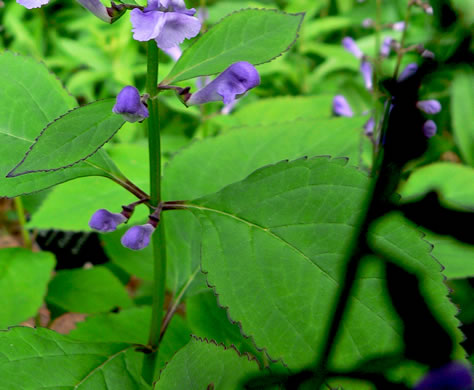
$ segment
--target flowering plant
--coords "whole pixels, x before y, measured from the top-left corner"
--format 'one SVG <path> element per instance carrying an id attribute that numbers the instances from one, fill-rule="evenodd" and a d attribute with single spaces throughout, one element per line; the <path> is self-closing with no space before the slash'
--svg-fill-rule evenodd
<path id="1" fill-rule="evenodd" d="M 469 322 L 467 278 L 474 269 L 456 257 L 468 258 L 472 241 L 469 225 L 473 207 L 469 185 L 473 155 L 465 117 L 470 76 L 465 67 L 463 39 L 446 55 L 446 41 L 425 33 L 422 45 L 417 39 L 421 26 L 431 25 L 441 10 L 421 0 L 408 0 L 402 6 L 375 1 L 329 3 L 269 1 L 275 8 L 245 8 L 224 16 L 235 3 L 159 0 L 129 2 L 18 0 L 7 5 L 2 44 L 10 50 L 0 51 L 0 194 L 12 209 L 5 225 L 22 247 L 0 248 L 0 292 L 6 303 L 0 314 L 0 389 L 72 388 L 77 389 L 340 389 L 471 389 L 472 381 L 460 320 Z M 451 102 L 441 90 L 453 68 L 460 69 L 451 85 Z M 436 161 L 447 153 L 458 164 Z M 459 317 L 451 298 L 464 309 Z M 456 291 L 450 294 L 444 277 Z M 31 35 L 20 33 L 22 25 Z"/>

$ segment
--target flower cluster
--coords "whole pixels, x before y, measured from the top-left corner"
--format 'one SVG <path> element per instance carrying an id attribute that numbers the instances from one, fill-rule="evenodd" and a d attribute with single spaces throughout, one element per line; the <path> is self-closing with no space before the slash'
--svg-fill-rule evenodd
<path id="1" fill-rule="evenodd" d="M 128 222 L 134 212 L 135 206 L 145 201 L 145 199 L 122 207 L 122 213 L 113 213 L 105 209 L 99 209 L 93 214 L 89 222 L 90 228 L 103 233 L 108 233 L 116 230 L 118 225 Z M 133 250 L 140 250 L 149 245 L 150 239 L 152 234 L 155 230 L 159 222 L 159 217 L 161 210 L 160 206 L 149 218 L 148 222 L 145 224 L 131 227 L 123 236 L 121 240 L 122 245 Z"/>
<path id="2" fill-rule="evenodd" d="M 352 37 L 347 36 L 341 41 L 344 48 L 360 61 L 360 70 L 366 89 L 373 94 L 373 68 L 371 63 L 366 55 L 362 51 Z M 335 116 L 353 117 L 354 113 L 350 105 L 343 95 L 336 95 L 333 100 L 332 109 Z M 439 113 L 441 109 L 441 105 L 436 99 L 420 101 L 416 103 L 417 108 L 429 115 L 433 115 Z M 391 37 L 388 37 L 383 40 L 379 54 L 380 58 L 387 58 L 390 54 L 392 50 L 398 51 L 401 49 L 399 43 Z M 427 138 L 434 136 L 437 132 L 437 128 L 435 122 L 429 118 L 423 125 L 422 131 Z M 418 69 L 417 63 L 408 64 L 399 77 L 397 81 L 402 82 L 411 77 Z M 378 141 L 373 138 L 376 123 L 372 116 L 364 125 L 365 134 L 371 138 L 374 143 Z M 410 50 L 415 50 L 425 58 L 433 58 L 434 54 L 426 49 L 421 45 L 416 45 Z M 399 31 L 405 30 L 407 26 L 405 22 L 396 22 L 383 25 L 382 28 L 389 28 Z M 422 1 L 414 0 L 411 5 L 417 5 L 429 11 L 430 7 Z M 362 24 L 366 28 L 375 27 L 375 22 L 371 19 L 365 19 Z"/>

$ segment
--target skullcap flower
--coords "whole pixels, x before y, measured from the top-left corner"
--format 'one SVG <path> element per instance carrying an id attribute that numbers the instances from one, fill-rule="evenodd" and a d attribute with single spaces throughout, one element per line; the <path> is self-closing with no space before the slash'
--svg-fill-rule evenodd
<path id="1" fill-rule="evenodd" d="M 336 95 L 333 99 L 332 106 L 333 114 L 336 116 L 352 117 L 353 116 L 353 112 L 349 104 L 346 99 L 343 95 Z"/>
<path id="2" fill-rule="evenodd" d="M 345 37 L 342 41 L 342 43 L 345 49 L 355 56 L 356 58 L 360 59 L 364 56 L 362 52 L 357 45 L 353 38 L 349 37 Z"/>
<path id="3" fill-rule="evenodd" d="M 442 107 L 439 101 L 432 99 L 430 100 L 426 100 L 417 102 L 416 107 L 417 105 L 417 108 L 428 114 L 436 114 L 440 112 Z"/>
<path id="4" fill-rule="evenodd" d="M 427 120 L 423 125 L 423 132 L 426 137 L 429 138 L 433 137 L 436 133 L 437 131 L 437 127 L 435 122 L 431 120 Z"/>
<path id="5" fill-rule="evenodd" d="M 119 213 L 112 213 L 105 209 L 98 209 L 92 216 L 89 222 L 89 226 L 93 229 L 102 232 L 110 232 L 115 231 L 118 225 L 126 221 L 127 219 L 125 216 Z"/>
<path id="6" fill-rule="evenodd" d="M 148 0 L 148 6 L 142 11 L 137 8 L 131 11 L 131 19 L 133 36 L 135 40 L 142 41 L 147 41 L 154 39 L 160 49 L 168 49 L 178 45 L 186 39 L 194 38 L 199 32 L 201 28 L 201 22 L 196 18 L 192 16 L 196 13 L 195 9 L 186 9 L 185 4 L 183 0 Z"/>
<path id="7" fill-rule="evenodd" d="M 114 113 L 121 114 L 126 121 L 131 122 L 141 121 L 149 116 L 148 108 L 141 102 L 139 91 L 135 87 L 131 86 L 125 86 L 120 92 L 117 97 L 116 102 L 112 110 Z"/>
<path id="8" fill-rule="evenodd" d="M 396 31 L 401 31 L 405 30 L 406 24 L 404 21 L 400 21 L 392 24 L 392 29 Z"/>
<path id="9" fill-rule="evenodd" d="M 232 64 L 210 83 L 206 86 L 190 96 L 186 103 L 189 106 L 214 101 L 222 101 L 226 104 L 230 104 L 249 90 L 259 85 L 261 80 L 258 72 L 252 64 L 244 61 Z"/>
<path id="10" fill-rule="evenodd" d="M 416 63 L 412 63 L 407 65 L 400 75 L 398 79 L 398 81 L 402 81 L 410 77 L 414 74 L 415 74 L 418 69 L 418 65 Z"/>
<path id="11" fill-rule="evenodd" d="M 38 8 L 48 3 L 50 1 L 48 0 L 16 0 L 17 3 L 27 8 L 27 9 Z"/>
<path id="12" fill-rule="evenodd" d="M 384 57 L 388 57 L 390 53 L 391 49 L 391 45 L 393 40 L 391 37 L 386 37 L 388 38 L 385 38 L 381 46 L 380 53 L 381 56 Z"/>
<path id="13" fill-rule="evenodd" d="M 372 81 L 372 77 L 373 69 L 371 63 L 367 61 L 362 61 L 360 68 L 364 81 L 366 89 L 368 90 L 372 90 L 372 85 L 373 87 Z"/>
<path id="14" fill-rule="evenodd" d="M 441 367 L 432 370 L 415 386 L 415 390 L 471 390 L 473 385 L 472 376 L 469 368 L 465 365 L 458 362 L 451 362 Z"/>
<path id="15" fill-rule="evenodd" d="M 182 53 L 182 51 L 180 47 L 178 46 L 172 46 L 174 47 L 162 49 L 172 60 L 176 62 L 181 57 Z"/>
<path id="16" fill-rule="evenodd" d="M 365 135 L 369 136 L 373 135 L 373 133 L 375 126 L 375 121 L 373 117 L 371 117 L 363 126 L 365 131 L 364 132 Z"/>
<path id="17" fill-rule="evenodd" d="M 121 241 L 122 245 L 130 249 L 135 250 L 140 250 L 144 248 L 149 245 L 151 236 L 155 229 L 156 228 L 152 225 L 148 223 L 146 224 L 132 227 L 122 236 Z"/>

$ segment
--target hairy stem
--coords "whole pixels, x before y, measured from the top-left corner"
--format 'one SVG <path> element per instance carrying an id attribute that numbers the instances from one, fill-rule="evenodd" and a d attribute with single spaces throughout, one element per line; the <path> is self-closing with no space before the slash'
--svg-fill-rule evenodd
<path id="1" fill-rule="evenodd" d="M 154 272 L 154 277 L 152 303 L 152 317 L 150 327 L 148 342 L 148 348 L 152 351 L 145 356 L 143 370 L 143 374 L 148 383 L 152 383 L 159 350 L 160 332 L 163 315 L 163 309 L 165 292 L 166 270 L 166 251 L 163 221 L 161 221 L 152 237 Z M 147 80 L 146 85 L 146 92 L 150 95 L 149 106 L 149 117 L 147 121 L 148 127 L 149 151 L 150 177 L 150 205 L 154 207 L 158 206 L 161 200 L 161 154 L 159 120 L 158 99 L 154 99 L 158 93 L 157 83 L 158 77 L 158 49 L 155 41 L 151 40 L 148 44 Z"/>

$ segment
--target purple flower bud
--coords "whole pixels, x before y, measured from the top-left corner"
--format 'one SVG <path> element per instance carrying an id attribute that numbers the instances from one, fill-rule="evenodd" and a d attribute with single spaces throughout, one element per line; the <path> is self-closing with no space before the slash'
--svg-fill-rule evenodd
<path id="1" fill-rule="evenodd" d="M 87 9 L 100 19 L 108 23 L 112 23 L 112 18 L 110 14 L 108 13 L 107 8 L 99 1 L 101 0 L 78 0 L 78 1 L 83 7 Z M 123 11 L 120 15 L 124 13 L 125 11 L 124 9 Z"/>
<path id="2" fill-rule="evenodd" d="M 148 0 L 148 6 L 142 11 L 137 8 L 131 11 L 131 19 L 133 36 L 135 40 L 142 41 L 155 40 L 159 48 L 164 49 L 170 48 L 178 45 L 186 39 L 194 38 L 200 32 L 201 26 L 201 22 L 196 18 L 192 16 L 196 13 L 195 9 L 186 9 L 183 0 Z"/>
<path id="3" fill-rule="evenodd" d="M 150 238 L 155 229 L 151 224 L 148 223 L 146 224 L 132 227 L 122 236 L 121 241 L 122 245 L 130 249 L 135 250 L 140 250 L 144 248 L 149 245 Z"/>
<path id="4" fill-rule="evenodd" d="M 365 28 L 370 28 L 374 26 L 374 22 L 371 18 L 367 18 L 362 21 L 362 26 Z"/>
<path id="5" fill-rule="evenodd" d="M 426 100 L 417 102 L 416 104 L 417 108 L 424 112 L 428 114 L 436 114 L 440 112 L 442 108 L 442 107 L 439 101 L 432 99 L 430 100 Z"/>
<path id="6" fill-rule="evenodd" d="M 148 108 L 141 102 L 139 91 L 135 87 L 131 86 L 125 86 L 120 92 L 117 97 L 116 102 L 112 110 L 115 114 L 121 114 L 126 121 L 130 122 L 134 122 L 143 120 L 149 116 Z"/>
<path id="7" fill-rule="evenodd" d="M 189 106 L 214 101 L 222 101 L 226 104 L 230 104 L 249 90 L 259 85 L 261 80 L 258 72 L 252 64 L 243 61 L 232 64 L 210 83 L 206 86 L 190 96 L 186 103 Z"/>
<path id="8" fill-rule="evenodd" d="M 370 91 L 370 89 L 371 91 L 373 86 L 372 81 L 372 77 L 373 69 L 371 63 L 367 61 L 362 61 L 360 68 L 364 81 L 366 89 Z"/>
<path id="9" fill-rule="evenodd" d="M 426 5 L 424 8 L 425 13 L 429 15 L 432 15 L 433 13 L 433 9 L 430 5 Z"/>
<path id="10" fill-rule="evenodd" d="M 16 0 L 17 3 L 27 8 L 27 9 L 38 8 L 48 3 L 50 1 L 48 0 Z"/>
<path id="11" fill-rule="evenodd" d="M 441 367 L 432 370 L 415 386 L 415 390 L 468 390 L 472 389 L 473 382 L 470 370 L 467 366 L 458 362 L 451 362 Z"/>
<path id="12" fill-rule="evenodd" d="M 342 41 L 342 43 L 345 49 L 355 56 L 356 58 L 360 59 L 364 56 L 362 52 L 357 45 L 353 38 L 349 37 L 345 37 Z"/>
<path id="13" fill-rule="evenodd" d="M 333 114 L 336 116 L 352 117 L 353 116 L 353 112 L 349 104 L 346 99 L 343 95 L 336 95 L 333 99 L 332 106 Z"/>
<path id="14" fill-rule="evenodd" d="M 401 31 L 405 30 L 406 26 L 405 22 L 404 21 L 400 21 L 400 22 L 393 23 L 391 27 L 392 27 L 393 30 L 397 31 Z"/>
<path id="15" fill-rule="evenodd" d="M 416 63 L 412 63 L 407 65 L 400 75 L 398 79 L 398 81 L 402 81 L 412 76 L 418 70 L 418 66 Z"/>
<path id="16" fill-rule="evenodd" d="M 98 209 L 92 216 L 89 222 L 89 227 L 95 230 L 102 232 L 110 232 L 115 231 L 118 225 L 127 221 L 127 218 L 123 215 L 119 213 L 112 213 L 105 209 Z"/>
<path id="17" fill-rule="evenodd" d="M 364 132 L 365 135 L 369 136 L 373 135 L 374 130 L 375 126 L 375 121 L 373 117 L 371 117 L 363 126 L 365 131 Z"/>
<path id="18" fill-rule="evenodd" d="M 380 55 L 383 57 L 388 57 L 390 53 L 391 49 L 391 46 L 393 39 L 394 38 L 388 37 L 386 38 L 385 38 L 382 44 L 380 51 Z"/>
<path id="19" fill-rule="evenodd" d="M 432 137 L 436 134 L 437 130 L 437 127 L 434 121 L 430 120 L 427 120 L 424 124 L 422 129 L 424 134 L 427 138 L 431 138 Z"/>
<path id="20" fill-rule="evenodd" d="M 435 58 L 435 54 L 432 52 L 428 50 L 424 50 L 421 54 L 422 57 L 428 59 L 433 59 Z"/>

